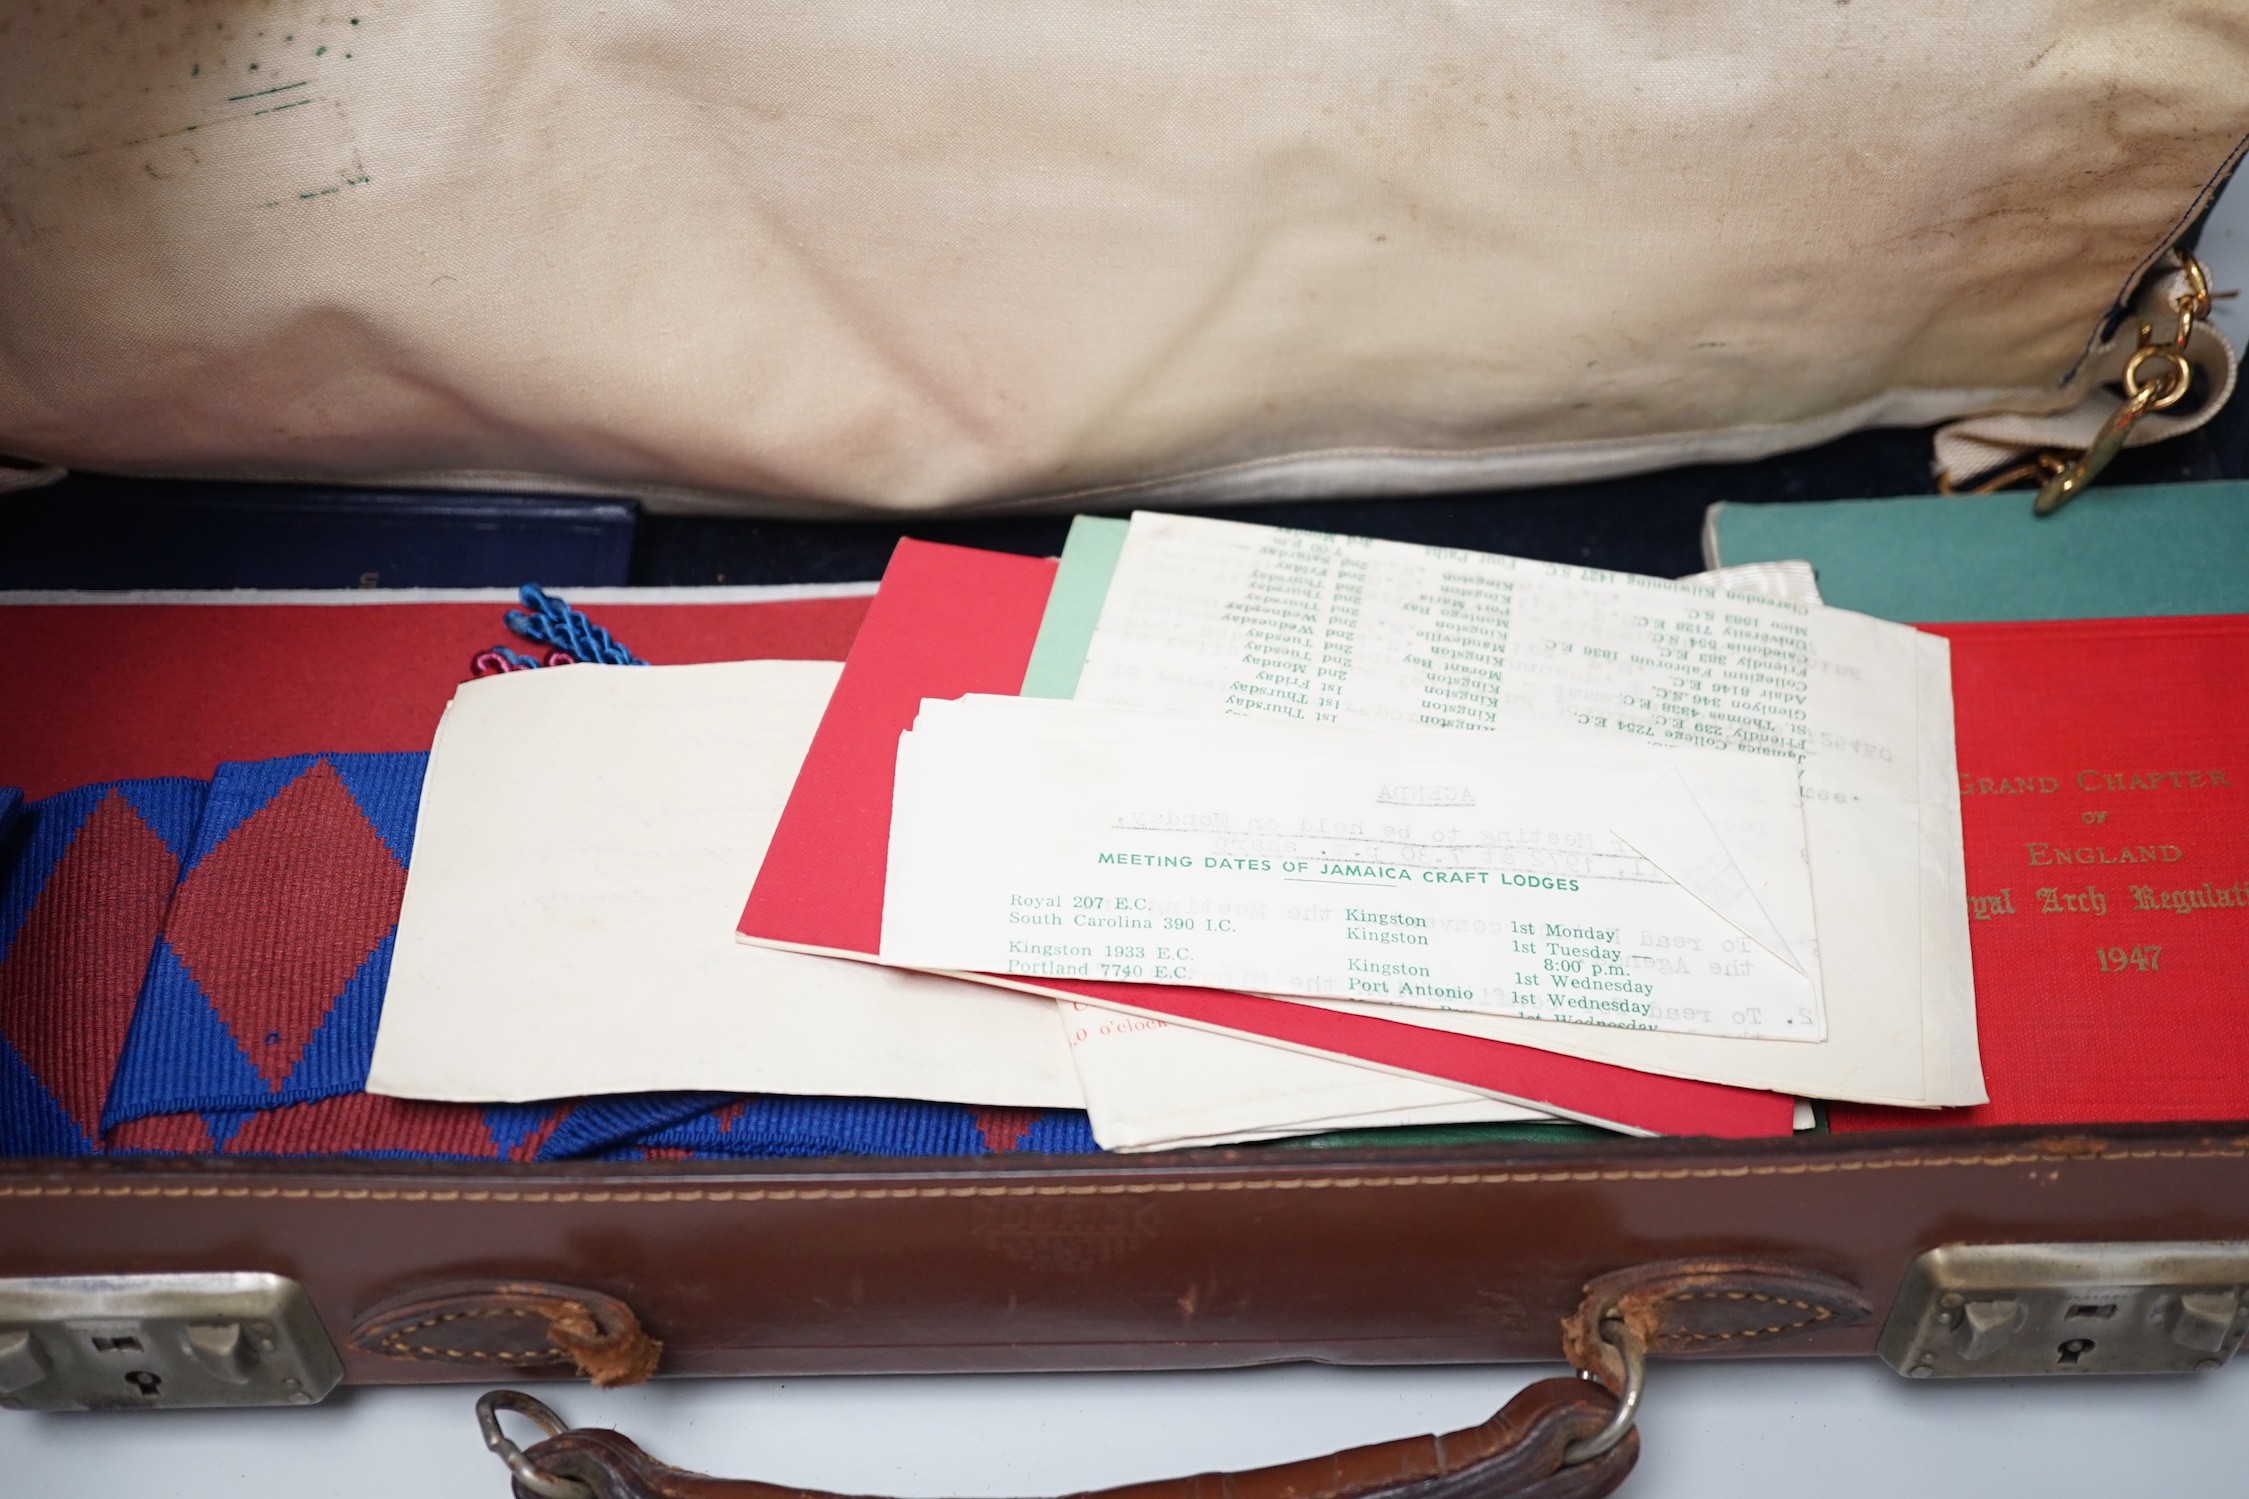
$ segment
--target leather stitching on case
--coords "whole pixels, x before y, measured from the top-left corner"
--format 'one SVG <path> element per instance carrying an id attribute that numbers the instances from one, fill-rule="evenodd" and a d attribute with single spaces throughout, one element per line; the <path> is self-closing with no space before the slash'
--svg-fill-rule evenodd
<path id="1" fill-rule="evenodd" d="M 1807 1311 L 1810 1315 L 1793 1321 L 1777 1323 L 1758 1329 L 1711 1333 L 1671 1333 L 1666 1337 L 1673 1342 L 1725 1341 L 1750 1338 L 1792 1331 L 1833 1318 L 1832 1310 L 1799 1299 L 1775 1297 L 1755 1292 L 1723 1291 L 1676 1292 L 1657 1299 L 1663 1301 L 1713 1300 L 1753 1300 Z"/>
<path id="2" fill-rule="evenodd" d="M 567 1363 L 571 1355 L 551 1344 L 535 1349 L 516 1351 L 443 1348 L 420 1344 L 409 1345 L 404 1341 L 410 1334 L 445 1323 L 468 1318 L 515 1317 L 548 1321 L 542 1313 L 526 1308 L 493 1308 L 439 1314 L 406 1324 L 386 1334 L 376 1342 L 378 1350 L 396 1357 L 438 1357 L 511 1362 Z"/>
<path id="3" fill-rule="evenodd" d="M 1272 1178 L 1211 1182 L 1162 1182 L 1023 1187 L 655 1189 L 542 1190 L 116 1186 L 0 1186 L 0 1197 L 189 1198 L 436 1202 L 577 1203 L 668 1203 L 859 1200 L 1169 1194 L 1182 1192 L 1429 1187 L 1577 1182 L 1702 1180 L 1889 1170 L 2065 1164 L 2076 1166 L 2151 1160 L 2249 1159 L 2249 1148 L 2200 1150 L 2105 1151 L 2097 1154 L 2024 1153 L 1999 1156 L 1941 1157 L 1658 1170 L 1509 1172 L 1363 1178 Z"/>
<path id="4" fill-rule="evenodd" d="M 570 1365 L 601 1388 L 641 1382 L 656 1373 L 664 1345 L 647 1334 L 629 1305 L 606 1295 L 541 1282 L 451 1283 L 427 1287 L 366 1312 L 350 1334 L 353 1348 L 393 1358 L 482 1363 L 517 1368 Z M 503 1320 L 536 1324 L 524 1332 L 527 1346 L 505 1347 L 511 1332 L 487 1333 L 465 1325 Z M 462 1332 L 428 1334 L 449 1325 L 462 1328 Z"/>

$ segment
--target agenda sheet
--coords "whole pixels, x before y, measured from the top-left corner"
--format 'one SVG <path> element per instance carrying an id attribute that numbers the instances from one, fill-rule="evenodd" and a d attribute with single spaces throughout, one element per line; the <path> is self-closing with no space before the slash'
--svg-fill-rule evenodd
<path id="1" fill-rule="evenodd" d="M 914 967 L 1244 989 L 1625 1027 L 1810 1041 L 1822 1034 L 1818 989 L 1795 952 L 1815 952 L 1796 775 L 1784 761 L 1483 736 L 1381 736 L 1305 728 L 1283 738 L 1220 719 L 1138 717 L 1084 704 L 975 699 L 930 705 L 899 747 L 882 937 L 883 960 Z"/>
<path id="2" fill-rule="evenodd" d="M 1482 554 L 1166 515 L 1135 515 L 1077 682 L 1078 700 L 1155 709 L 1409 730 L 1520 729 L 1785 757 L 1800 769 L 1829 1037 L 1777 1064 L 1759 1041 L 1566 1027 L 1496 1017 L 1446 1017 L 1444 1027 L 1664 1071 L 1840 1098 L 1927 1105 L 1980 1102 L 1945 644 L 1931 635 L 1861 615 L 1680 583 Z"/>

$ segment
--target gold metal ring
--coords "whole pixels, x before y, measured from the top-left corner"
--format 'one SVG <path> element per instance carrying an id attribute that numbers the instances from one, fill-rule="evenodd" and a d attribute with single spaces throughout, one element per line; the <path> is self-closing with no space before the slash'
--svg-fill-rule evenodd
<path id="1" fill-rule="evenodd" d="M 2191 297 L 2181 297 L 2176 304 L 2178 325 L 2170 347 L 2182 353 L 2190 346 L 2197 324 L 2197 316 Z"/>
<path id="2" fill-rule="evenodd" d="M 2195 256 L 2182 248 L 2174 252 L 2180 264 L 2180 269 L 2189 284 L 2185 309 L 2198 319 L 2209 314 L 2212 298 L 2206 270 Z"/>
<path id="3" fill-rule="evenodd" d="M 2152 359 L 2163 359 L 2172 366 L 2169 389 L 2158 388 L 2150 406 L 2154 410 L 2167 409 L 2184 399 L 2191 381 L 2191 369 L 2183 354 L 2176 348 L 2166 345 L 2149 345 L 2138 348 L 2127 361 L 2123 369 L 2122 382 L 2127 399 L 2137 397 L 2149 387 L 2140 380 L 2140 368 Z"/>

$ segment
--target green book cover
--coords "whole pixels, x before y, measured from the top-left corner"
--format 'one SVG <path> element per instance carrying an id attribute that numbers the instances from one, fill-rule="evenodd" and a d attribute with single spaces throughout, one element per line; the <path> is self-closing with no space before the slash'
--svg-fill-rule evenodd
<path id="1" fill-rule="evenodd" d="M 2249 613 L 2249 482 L 2092 488 L 2051 518 L 2033 518 L 2029 493 L 1842 501 L 1713 505 L 1705 521 L 1705 554 L 1710 566 L 1800 558 L 1814 565 L 1823 599 L 1830 605 L 1910 623 Z"/>

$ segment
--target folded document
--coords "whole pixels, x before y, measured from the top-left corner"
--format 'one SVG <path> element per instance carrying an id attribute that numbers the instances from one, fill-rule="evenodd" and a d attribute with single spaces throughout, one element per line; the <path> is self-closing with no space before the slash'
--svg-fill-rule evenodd
<path id="1" fill-rule="evenodd" d="M 1810 892 L 1795 768 L 1780 760 L 1628 745 L 1576 745 L 1503 736 L 1400 736 L 1147 714 L 1055 701 L 984 698 L 930 704 L 900 745 L 882 942 L 885 961 L 935 969 L 1221 987 L 1644 1029 L 1810 1041 L 1822 1034 Z"/>
<path id="2" fill-rule="evenodd" d="M 830 662 L 756 661 L 675 667 L 575 667 L 497 675 L 462 685 L 442 720 L 422 792 L 416 846 L 368 1089 L 401 1097 L 487 1101 L 657 1089 L 864 1095 L 1010 1106 L 1078 1107 L 1083 1099 L 1053 1004 L 909 973 L 740 945 L 728 930 L 841 668 Z"/>
<path id="3" fill-rule="evenodd" d="M 745 946 L 725 931 L 840 669 L 833 663 L 777 661 L 689 667 L 605 668 L 513 673 L 463 685 L 447 714 L 426 784 L 416 860 L 372 1078 L 376 1091 L 417 1098 L 480 1100 L 668 1088 L 925 1098 L 978 1104 L 1076 1106 L 1085 1068 L 1094 1134 L 1106 1148 L 1148 1149 L 1272 1135 L 1276 1117 L 1301 1130 L 1538 1117 L 1531 1112 L 1445 1087 L 1196 1031 L 1160 1037 L 1161 1056 L 1131 1044 L 1158 1038 L 1161 1022 L 1081 1008 L 1066 1036 L 1114 1043 L 1099 1050 L 1067 1044 L 1052 1001 L 886 967 Z"/>
<path id="4" fill-rule="evenodd" d="M 1063 1005 L 1071 1049 L 1103 1145 L 1116 1150 L 1267 1137 L 1310 1131 L 1387 1126 L 1531 1121 L 1549 1116 L 1443 1084 L 1305 1053 L 1073 1000 Z M 1021 690 L 1026 699 L 1072 697 L 1128 522 L 1081 516 L 1073 522 Z M 1682 581 L 1816 605 L 1822 602 L 1811 569 L 1801 562 L 1756 563 Z"/>
<path id="5" fill-rule="evenodd" d="M 1426 1012 L 1421 1023 L 1635 1068 L 1816 1096 L 1926 1107 L 1983 1100 L 1968 946 L 1947 648 L 1941 639 L 1864 615 L 1674 582 L 1483 554 L 1145 513 L 1134 517 L 1095 612 L 1075 690 L 1077 700 L 1164 711 L 1391 730 L 1556 733 L 1595 742 L 1654 741 L 1785 760 L 1800 769 L 1828 1039 L 1813 1046 L 1779 1048 L 1730 1037 L 1540 1024 L 1505 1016 Z M 1351 999 L 1306 1001 L 1363 1014 L 1376 1008 Z"/>
<path id="6" fill-rule="evenodd" d="M 879 953 L 897 746 L 927 699 L 1018 690 L 1056 577 L 1054 562 L 909 541 L 899 544 L 778 824 L 738 927 L 745 941 L 793 950 L 872 959 Z M 1793 1106 L 1778 1094 L 1677 1079 L 1402 1022 L 1405 1016 L 1637 1037 L 1651 1034 L 1375 1006 L 1383 1016 L 1330 1013 L 1324 1006 L 1350 1002 L 1281 1000 L 1211 987 L 998 976 L 990 982 L 1332 1056 L 1575 1118 L 1649 1132 L 1746 1136 L 1788 1132 Z M 1815 1048 L 1667 1035 L 1669 1039 L 1803 1052 Z"/>

